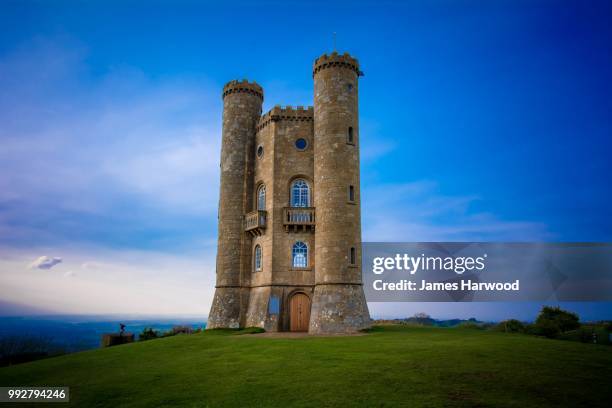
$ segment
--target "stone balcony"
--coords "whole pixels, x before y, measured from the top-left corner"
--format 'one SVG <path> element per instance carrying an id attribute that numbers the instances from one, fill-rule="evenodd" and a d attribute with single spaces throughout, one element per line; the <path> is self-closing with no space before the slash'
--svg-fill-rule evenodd
<path id="1" fill-rule="evenodd" d="M 285 207 L 283 210 L 283 224 L 287 232 L 314 231 L 315 227 L 315 208 L 311 207 Z"/>
<path id="2" fill-rule="evenodd" d="M 266 226 L 267 222 L 267 215 L 266 211 L 257 210 L 246 214 L 244 221 L 244 227 L 245 231 L 250 233 L 253 236 L 258 236 L 262 235 L 265 231 Z"/>

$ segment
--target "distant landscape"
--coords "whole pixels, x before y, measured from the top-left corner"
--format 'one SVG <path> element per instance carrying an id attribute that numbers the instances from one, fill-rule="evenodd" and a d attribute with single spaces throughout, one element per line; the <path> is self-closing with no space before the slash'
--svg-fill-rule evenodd
<path id="1" fill-rule="evenodd" d="M 206 328 L 206 318 L 158 317 L 153 316 L 141 317 L 127 316 L 121 317 L 117 316 L 79 315 L 51 315 L 49 316 L 0 316 L 0 340 L 9 337 L 18 337 L 33 338 L 43 340 L 54 351 L 58 354 L 70 353 L 92 349 L 100 347 L 101 334 L 119 332 L 120 324 L 124 324 L 126 332 L 136 334 L 136 340 L 146 327 L 161 333 L 166 332 L 178 326 L 186 326 L 196 330 Z M 402 324 L 408 324 L 412 323 L 440 327 L 454 327 L 462 324 L 471 323 L 479 325 L 486 325 L 491 323 L 472 319 L 451 319 L 441 320 L 418 315 L 410 318 L 387 320 L 379 320 L 380 323 L 391 322 Z"/>
<path id="2" fill-rule="evenodd" d="M 163 333 L 177 326 L 188 326 L 195 330 L 206 327 L 205 318 L 163 317 L 156 317 L 152 316 L 142 317 L 119 316 L 55 315 L 52 316 L 18 316 L 0 317 L 0 339 L 17 336 L 43 340 L 54 350 L 58 353 L 68 353 L 86 350 L 100 347 L 101 335 L 105 333 L 119 332 L 121 322 L 126 325 L 125 331 L 139 335 L 146 327 Z"/>

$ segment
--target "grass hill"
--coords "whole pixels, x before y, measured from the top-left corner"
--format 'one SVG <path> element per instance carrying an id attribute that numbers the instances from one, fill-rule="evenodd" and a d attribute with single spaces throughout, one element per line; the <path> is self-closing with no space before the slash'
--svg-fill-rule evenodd
<path id="1" fill-rule="evenodd" d="M 609 406 L 612 378 L 612 351 L 610 347 L 539 338 L 532 336 L 456 328 L 382 326 L 363 336 L 336 337 L 266 338 L 256 335 L 237 335 L 233 332 L 211 331 L 193 335 L 185 335 L 72 354 L 0 369 L 0 386 L 71 386 L 71 404 L 75 406 L 241 406 L 469 406 L 521 407 L 526 406 Z"/>
<path id="2" fill-rule="evenodd" d="M 415 316 L 414 317 L 386 320 L 377 320 L 376 323 L 391 324 L 396 324 L 417 325 L 424 326 L 447 327 L 453 327 L 465 324 L 470 324 L 480 326 L 493 325 L 493 323 L 489 323 L 478 320 L 474 318 L 466 319 L 453 319 L 441 320 L 432 318 L 428 316 L 419 317 Z"/>

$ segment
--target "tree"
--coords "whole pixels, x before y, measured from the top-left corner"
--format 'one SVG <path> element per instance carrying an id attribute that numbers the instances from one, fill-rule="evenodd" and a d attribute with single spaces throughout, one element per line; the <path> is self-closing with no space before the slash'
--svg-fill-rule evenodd
<path id="1" fill-rule="evenodd" d="M 420 313 L 416 313 L 412 318 L 408 319 L 408 321 L 416 322 L 417 324 L 424 325 L 432 325 L 434 321 L 433 320 L 428 314 L 421 312 Z"/>
<path id="2" fill-rule="evenodd" d="M 563 310 L 558 307 L 554 307 L 544 306 L 537 318 L 535 324 L 537 333 L 549 337 L 555 337 L 561 333 L 580 328 L 579 317 L 576 313 Z"/>

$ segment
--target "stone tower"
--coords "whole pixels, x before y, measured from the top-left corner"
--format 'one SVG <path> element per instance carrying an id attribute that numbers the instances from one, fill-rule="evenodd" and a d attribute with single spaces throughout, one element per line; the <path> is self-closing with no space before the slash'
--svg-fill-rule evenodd
<path id="1" fill-rule="evenodd" d="M 255 83 L 231 81 L 223 89 L 224 100 L 216 290 L 209 318 L 208 328 L 258 326 L 270 331 L 308 331 L 312 333 L 338 333 L 353 332 L 369 326 L 370 320 L 361 281 L 361 247 L 358 102 L 358 80 L 360 73 L 358 61 L 347 54 L 334 53 L 316 59 L 313 69 L 315 88 L 314 107 L 275 107 L 261 116 L 263 90 Z"/>
<path id="2" fill-rule="evenodd" d="M 360 73 L 358 61 L 346 54 L 341 56 L 332 54 L 331 56 L 324 55 L 315 61 L 313 70 L 314 84 L 314 136 L 315 140 L 314 159 L 314 181 L 318 193 L 314 201 L 317 214 L 317 237 L 315 249 L 315 262 L 316 266 L 314 296 L 309 331 L 315 333 L 356 331 L 369 325 L 369 315 L 362 286 L 361 267 L 361 226 L 358 113 L 358 80 Z"/>
<path id="3" fill-rule="evenodd" d="M 243 216 L 251 208 L 252 184 L 252 159 L 256 125 L 261 115 L 263 99 L 263 90 L 257 83 L 230 81 L 223 89 L 223 110 L 219 208 L 218 223 L 218 242 L 216 266 L 216 289 L 207 325 L 210 328 L 239 328 L 243 322 L 243 306 L 248 298 L 248 287 L 245 287 L 246 279 L 245 260 L 242 255 L 251 243 L 250 237 L 244 233 Z"/>

